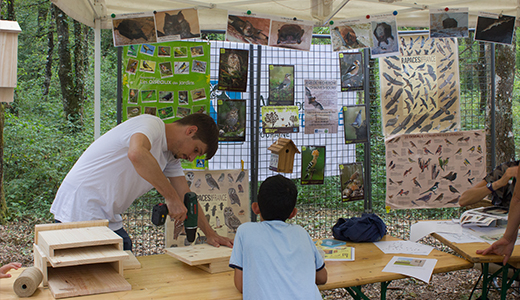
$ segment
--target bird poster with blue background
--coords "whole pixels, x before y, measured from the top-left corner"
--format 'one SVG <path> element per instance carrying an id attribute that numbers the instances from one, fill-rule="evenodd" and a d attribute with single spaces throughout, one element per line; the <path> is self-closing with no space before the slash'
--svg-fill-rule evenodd
<path id="1" fill-rule="evenodd" d="M 325 146 L 302 146 L 302 157 L 301 184 L 304 185 L 324 184 L 325 162 Z"/>
<path id="2" fill-rule="evenodd" d="M 294 65 L 269 65 L 269 96 L 268 101 L 269 105 L 279 106 L 288 105 L 294 105 Z"/>
<path id="3" fill-rule="evenodd" d="M 217 123 L 219 130 L 219 141 L 245 141 L 245 136 L 246 128 L 245 124 L 246 120 L 246 100 L 221 100 L 217 100 Z"/>
<path id="4" fill-rule="evenodd" d="M 363 200 L 364 198 L 364 188 L 363 165 L 360 161 L 355 163 L 343 164 L 339 165 L 340 172 L 341 188 L 342 199 L 345 203 L 346 201 Z"/>
<path id="5" fill-rule="evenodd" d="M 462 193 L 482 180 L 486 175 L 486 140 L 484 130 L 473 130 L 453 132 L 420 134 L 405 134 L 399 135 L 385 141 L 386 151 L 386 207 L 394 209 L 407 209 L 454 207 L 459 207 L 459 199 Z"/>
<path id="6" fill-rule="evenodd" d="M 212 229 L 216 231 L 219 235 L 234 238 L 237 229 L 240 224 L 250 221 L 249 178 L 248 170 L 234 169 L 229 170 L 184 170 L 186 179 L 191 191 L 197 193 L 197 200 L 201 209 L 198 213 L 204 215 Z M 184 243 L 186 238 L 182 221 L 178 224 L 167 217 L 165 228 L 165 248 L 189 245 Z M 198 229 L 195 244 L 204 243 L 206 239 L 202 230 Z"/>
<path id="7" fill-rule="evenodd" d="M 345 20 L 339 21 L 329 26 L 331 34 L 331 42 L 333 51 L 340 51 L 366 48 L 372 44 L 371 24 L 365 19 L 347 19 Z"/>
<path id="8" fill-rule="evenodd" d="M 341 91 L 344 92 L 360 90 L 364 90 L 364 73 L 363 62 L 361 53 L 339 53 L 340 77 Z"/>
<path id="9" fill-rule="evenodd" d="M 364 105 L 356 105 L 352 106 L 343 106 L 344 133 L 345 135 L 345 144 L 358 143 L 364 143 L 368 141 L 367 126 L 367 119 L 365 107 Z"/>
<path id="10" fill-rule="evenodd" d="M 400 55 L 380 58 L 379 66 L 380 70 L 381 104 L 383 131 L 385 139 L 400 134 L 456 131 L 460 129 L 460 95 L 458 49 L 457 38 L 431 38 L 427 35 L 400 35 Z"/>

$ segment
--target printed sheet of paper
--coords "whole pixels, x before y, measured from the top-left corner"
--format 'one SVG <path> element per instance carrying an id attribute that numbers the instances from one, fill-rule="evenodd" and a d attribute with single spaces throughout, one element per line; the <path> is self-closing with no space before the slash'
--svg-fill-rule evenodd
<path id="1" fill-rule="evenodd" d="M 437 262 L 437 259 L 426 259 L 420 258 L 402 257 L 394 256 L 382 271 L 385 272 L 397 273 L 413 277 L 422 281 L 426 283 L 429 283 L 432 274 L 435 266 Z"/>
<path id="2" fill-rule="evenodd" d="M 462 228 L 459 224 L 452 221 L 421 221 L 411 225 L 410 232 L 410 241 L 415 242 L 428 235 L 433 232 L 438 233 L 442 232 L 446 232 L 454 234 L 462 234 Z"/>
<path id="3" fill-rule="evenodd" d="M 306 101 L 304 102 L 305 118 L 305 134 L 333 133 L 337 133 L 338 129 L 337 94 L 337 80 L 304 80 Z"/>
<path id="4" fill-rule="evenodd" d="M 483 130 L 475 130 L 444 133 L 404 134 L 385 141 L 386 148 L 387 182 L 386 205 L 394 209 L 421 208 L 459 207 L 458 202 L 461 194 L 483 179 L 486 173 L 486 145 L 485 134 Z"/>
<path id="5" fill-rule="evenodd" d="M 416 243 L 409 241 L 379 241 L 374 243 L 383 253 L 388 254 L 404 254 L 425 255 L 429 255 L 433 248 L 433 247 Z"/>
<path id="6" fill-rule="evenodd" d="M 486 242 L 485 240 L 481 239 L 474 235 L 467 232 L 467 230 L 463 230 L 463 232 L 461 233 L 440 232 L 437 233 L 447 240 L 451 242 L 458 243 L 469 243 Z"/>

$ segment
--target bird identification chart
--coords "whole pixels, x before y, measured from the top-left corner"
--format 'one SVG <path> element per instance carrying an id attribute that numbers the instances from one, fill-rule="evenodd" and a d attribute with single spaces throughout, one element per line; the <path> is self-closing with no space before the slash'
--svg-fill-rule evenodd
<path id="1" fill-rule="evenodd" d="M 397 134 L 407 133 L 447 132 L 460 128 L 460 113 L 459 101 L 460 97 L 458 55 L 458 49 L 457 38 L 439 38 L 433 39 L 426 35 L 402 35 L 400 39 L 400 56 L 392 56 L 380 58 L 381 90 L 381 96 L 383 134 L 387 138 Z"/>
<path id="2" fill-rule="evenodd" d="M 197 200 L 202 210 L 197 213 L 203 214 L 208 221 L 210 225 L 219 235 L 234 238 L 237 229 L 240 224 L 250 221 L 249 184 L 248 170 L 237 170 L 187 170 L 184 172 L 191 191 L 197 194 Z M 168 216 L 165 226 L 165 248 L 189 245 L 184 230 L 183 222 L 174 222 Z M 205 243 L 206 239 L 199 225 L 196 237 L 195 244 L 200 244 Z"/>
<path id="3" fill-rule="evenodd" d="M 209 113 L 210 100 L 208 83 L 210 56 L 210 44 L 202 42 L 168 42 L 160 43 L 125 46 L 123 52 L 123 65 L 125 69 L 123 75 L 122 116 L 123 120 L 142 114 L 150 114 L 160 117 L 166 124 L 195 112 Z"/>
<path id="4" fill-rule="evenodd" d="M 305 116 L 305 134 L 333 133 L 337 133 L 338 128 L 337 99 L 337 80 L 304 80 L 306 100 L 304 104 Z"/>
<path id="5" fill-rule="evenodd" d="M 486 145 L 485 134 L 483 130 L 474 130 L 444 133 L 416 134 L 400 135 L 386 141 L 386 175 L 387 181 L 386 206 L 394 209 L 415 208 L 459 207 L 458 202 L 461 194 L 483 179 L 486 174 Z"/>

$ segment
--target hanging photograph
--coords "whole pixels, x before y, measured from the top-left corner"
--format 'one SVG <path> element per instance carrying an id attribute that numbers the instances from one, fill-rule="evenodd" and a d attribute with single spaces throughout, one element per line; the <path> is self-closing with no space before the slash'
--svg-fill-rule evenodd
<path id="1" fill-rule="evenodd" d="M 512 44 L 514 30 L 516 17 L 514 16 L 508 16 L 500 14 L 489 13 L 485 12 L 479 12 L 475 34 L 475 40 L 480 41 L 491 42 L 510 45 Z"/>
<path id="2" fill-rule="evenodd" d="M 388 14 L 384 15 L 381 15 L 377 17 L 371 18 L 371 28 L 373 36 L 372 35 L 371 56 L 372 58 L 399 55 L 399 38 L 397 28 L 396 16 L 392 14 Z"/>
<path id="3" fill-rule="evenodd" d="M 217 100 L 217 123 L 219 130 L 219 141 L 245 141 L 246 124 L 245 126 L 246 118 L 246 100 L 233 100 L 230 99 L 226 100 Z"/>
<path id="4" fill-rule="evenodd" d="M 219 65 L 219 73 L 218 86 L 219 90 L 223 90 L 241 92 L 245 92 L 247 87 L 248 64 L 249 50 L 241 50 L 221 48 L 220 50 Z"/>
<path id="5" fill-rule="evenodd" d="M 150 11 L 149 13 L 127 14 L 116 15 L 112 20 L 112 28 L 114 45 L 115 47 L 122 46 L 157 42 L 153 15 Z"/>
<path id="6" fill-rule="evenodd" d="M 302 146 L 302 154 L 301 185 L 324 184 L 325 164 L 325 146 Z"/>
<path id="7" fill-rule="evenodd" d="M 364 19 L 351 19 L 340 21 L 329 26 L 331 34 L 331 42 L 333 51 L 340 51 L 365 48 L 371 46 L 371 24 Z"/>
<path id="8" fill-rule="evenodd" d="M 298 106 L 262 106 L 261 110 L 262 118 L 262 132 L 265 134 L 288 133 L 294 133 L 299 132 L 299 115 Z"/>
<path id="9" fill-rule="evenodd" d="M 365 105 L 357 105 L 353 106 L 343 106 L 344 133 L 345 135 L 345 144 L 360 143 L 364 143 L 368 141 L 367 126 L 367 118 L 365 109 Z"/>
<path id="10" fill-rule="evenodd" d="M 459 199 L 462 193 L 480 181 L 486 176 L 486 136 L 484 130 L 463 131 L 442 133 L 402 134 L 385 141 L 386 155 L 386 205 L 394 209 L 419 209 L 426 208 L 459 207 Z"/>
<path id="11" fill-rule="evenodd" d="M 226 33 L 226 41 L 263 45 L 268 45 L 268 41 L 270 29 L 271 19 L 268 17 L 261 17 L 260 15 L 229 12 L 228 13 L 228 21 Z"/>
<path id="12" fill-rule="evenodd" d="M 363 61 L 361 53 L 339 53 L 340 77 L 341 91 L 343 92 L 360 90 L 364 90 L 364 82 Z"/>
<path id="13" fill-rule="evenodd" d="M 468 22 L 468 8 L 440 8 L 438 9 L 430 9 L 429 13 L 430 17 L 430 38 L 448 37 L 465 38 L 469 37 Z"/>
<path id="14" fill-rule="evenodd" d="M 279 106 L 288 105 L 294 105 L 294 65 L 269 65 L 269 96 L 268 101 L 269 105 Z"/>
<path id="15" fill-rule="evenodd" d="M 196 38 L 200 37 L 200 30 L 198 14 L 198 10 L 191 8 L 192 9 L 175 10 L 155 12 L 155 19 L 154 17 L 157 34 L 157 42 L 165 42 L 191 38 Z"/>
<path id="16" fill-rule="evenodd" d="M 305 98 L 304 106 L 305 114 L 305 134 L 337 133 L 338 129 L 337 93 L 337 80 L 304 80 Z"/>
<path id="17" fill-rule="evenodd" d="M 309 51 L 311 46 L 313 29 L 313 21 L 295 20 L 291 18 L 281 17 L 280 18 L 272 19 L 271 24 L 269 38 L 269 46 Z"/>
<path id="18" fill-rule="evenodd" d="M 364 199 L 364 186 L 363 167 L 362 163 L 358 163 L 340 164 L 339 167 L 340 171 L 341 189 L 342 200 L 345 202 L 347 201 L 362 200 Z"/>

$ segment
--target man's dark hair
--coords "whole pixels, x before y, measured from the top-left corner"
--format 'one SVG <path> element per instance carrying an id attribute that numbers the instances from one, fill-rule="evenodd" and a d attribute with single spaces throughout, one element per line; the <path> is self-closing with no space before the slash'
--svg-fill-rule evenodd
<path id="1" fill-rule="evenodd" d="M 258 204 L 262 218 L 265 220 L 279 220 L 283 221 L 287 220 L 295 207 L 298 193 L 296 186 L 293 181 L 281 175 L 275 175 L 268 178 L 261 184 L 258 195 Z"/>
<path id="2" fill-rule="evenodd" d="M 218 148 L 218 128 L 213 118 L 206 114 L 202 113 L 194 113 L 180 119 L 175 122 L 181 125 L 185 125 L 189 126 L 193 125 L 197 126 L 198 130 L 194 135 L 193 138 L 201 141 L 207 145 L 206 158 L 208 160 L 212 158 L 215 154 Z"/>

